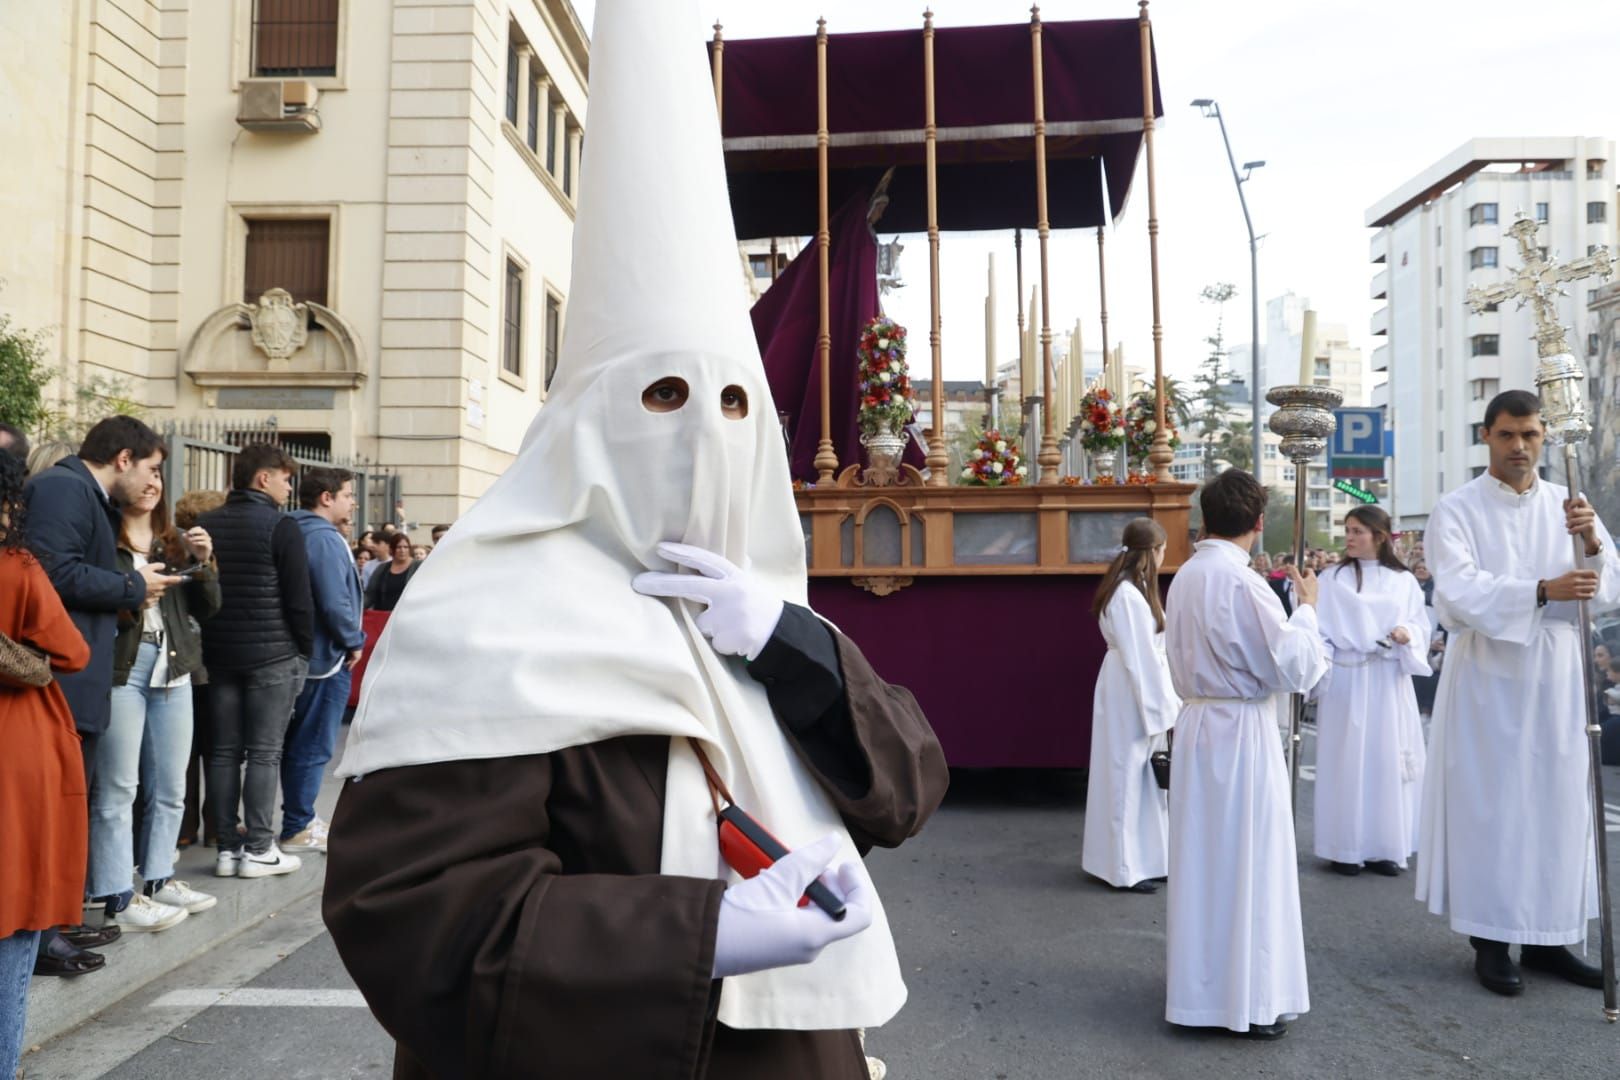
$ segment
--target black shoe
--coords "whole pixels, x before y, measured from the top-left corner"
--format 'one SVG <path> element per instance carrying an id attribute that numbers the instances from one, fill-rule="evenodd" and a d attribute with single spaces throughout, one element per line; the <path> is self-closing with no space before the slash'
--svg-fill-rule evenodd
<path id="1" fill-rule="evenodd" d="M 105 958 L 99 954 L 78 948 L 70 944 L 60 935 L 53 935 L 37 957 L 33 973 L 35 977 L 49 976 L 73 977 L 101 969 L 105 964 Z"/>
<path id="2" fill-rule="evenodd" d="M 1523 967 L 1551 973 L 1577 985 L 1597 989 L 1603 989 L 1602 968 L 1582 960 L 1563 946 L 1540 946 L 1526 945 L 1521 948 L 1520 962 Z"/>
<path id="3" fill-rule="evenodd" d="M 1512 961 L 1507 944 L 1474 937 L 1470 937 L 1470 943 L 1476 950 L 1475 970 L 1480 983 L 1492 992 L 1506 996 L 1515 996 L 1521 994 L 1524 988 L 1519 966 Z"/>
<path id="4" fill-rule="evenodd" d="M 1365 865 L 1367 870 L 1379 875 L 1389 877 L 1399 877 L 1403 870 L 1393 860 L 1370 860 Z"/>
<path id="5" fill-rule="evenodd" d="M 1251 1024 L 1246 1032 L 1232 1033 L 1241 1037 L 1254 1040 L 1270 1041 L 1279 1039 L 1286 1035 L 1289 1026 L 1284 1022 L 1278 1021 L 1271 1024 Z"/>
<path id="6" fill-rule="evenodd" d="M 62 928 L 59 932 L 60 937 L 74 947 L 81 949 L 91 949 L 102 948 L 121 939 L 121 927 L 115 923 L 109 923 L 98 927 L 83 924 Z"/>
<path id="7" fill-rule="evenodd" d="M 1127 891 L 1142 894 L 1153 894 L 1157 892 L 1159 887 L 1155 881 L 1150 879 L 1145 879 L 1123 888 L 1119 891 Z"/>
<path id="8" fill-rule="evenodd" d="M 1328 864 L 1333 871 L 1343 876 L 1350 877 L 1360 875 L 1362 868 L 1360 864 L 1348 863 L 1333 861 Z"/>

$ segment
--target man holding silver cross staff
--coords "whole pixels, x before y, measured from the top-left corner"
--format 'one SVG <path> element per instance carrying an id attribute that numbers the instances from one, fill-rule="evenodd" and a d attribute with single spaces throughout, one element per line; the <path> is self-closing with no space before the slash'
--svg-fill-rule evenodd
<path id="1" fill-rule="evenodd" d="M 1519 389 L 1498 394 L 1487 406 L 1481 433 L 1491 458 L 1488 471 L 1442 499 L 1431 514 L 1425 544 L 1440 620 L 1452 633 L 1434 711 L 1420 829 L 1417 898 L 1471 939 L 1479 982 L 1498 994 L 1523 993 L 1521 966 L 1604 991 L 1605 1017 L 1617 1020 L 1597 718 L 1591 715 L 1591 613 L 1620 607 L 1620 562 L 1608 532 L 1579 491 L 1577 447 L 1590 433 L 1581 394 L 1586 376 L 1568 349 L 1554 302 L 1562 282 L 1609 271 L 1607 251 L 1559 267 L 1549 266 L 1535 248 L 1536 223 L 1522 217 L 1508 231 L 1518 240 L 1524 264 L 1513 281 L 1467 294 L 1474 311 L 1512 298 L 1532 306 L 1537 324 L 1539 397 Z M 1536 470 L 1545 441 L 1562 448 L 1567 487 L 1541 480 Z M 1602 967 L 1583 960 L 1567 947 L 1587 940 L 1588 919 L 1601 919 Z M 1517 964 L 1509 953 L 1510 944 L 1522 946 Z"/>

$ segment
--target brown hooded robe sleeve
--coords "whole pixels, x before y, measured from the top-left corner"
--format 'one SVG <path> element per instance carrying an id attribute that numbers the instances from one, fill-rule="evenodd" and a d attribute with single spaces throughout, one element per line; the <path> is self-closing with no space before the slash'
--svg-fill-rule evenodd
<path id="1" fill-rule="evenodd" d="M 715 930 L 724 882 L 659 874 L 668 738 L 635 735 L 540 756 L 429 764 L 385 770 L 346 784 L 333 820 L 323 914 L 346 966 L 379 1020 L 399 1044 L 395 1077 L 622 1077 L 706 1080 L 767 1076 L 791 1080 L 865 1080 L 865 1063 L 852 1032 L 733 1031 L 715 1023 L 719 984 L 712 979 Z M 858 845 L 893 844 L 916 832 L 944 795 L 943 755 L 910 695 L 879 681 L 852 644 L 828 632 L 807 610 L 789 607 L 774 639 L 749 671 L 764 682 L 780 721 L 845 816 Z"/>

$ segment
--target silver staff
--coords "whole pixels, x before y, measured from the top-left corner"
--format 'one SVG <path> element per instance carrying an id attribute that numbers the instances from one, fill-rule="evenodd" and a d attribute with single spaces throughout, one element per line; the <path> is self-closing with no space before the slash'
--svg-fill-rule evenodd
<path id="1" fill-rule="evenodd" d="M 1333 410 L 1343 403 L 1343 393 L 1330 387 L 1308 385 L 1288 385 L 1271 388 L 1266 400 L 1279 408 L 1269 419 L 1270 430 L 1282 437 L 1280 451 L 1295 467 L 1294 546 L 1296 569 L 1304 574 L 1307 543 L 1306 521 L 1308 466 L 1323 452 L 1336 427 Z M 1297 818 L 1297 797 L 1301 744 L 1301 728 L 1306 706 L 1305 694 L 1292 694 L 1290 701 L 1289 733 L 1286 747 L 1290 780 L 1291 806 Z M 1258 454 L 1260 441 L 1257 434 L 1255 441 Z"/>
<path id="2" fill-rule="evenodd" d="M 1477 313 L 1510 299 L 1532 306 L 1537 328 L 1538 362 L 1536 381 L 1549 444 L 1562 449 L 1566 482 L 1571 498 L 1580 496 L 1579 446 L 1592 434 L 1582 393 L 1587 376 L 1568 346 L 1564 327 L 1559 323 L 1555 303 L 1563 282 L 1594 276 L 1605 279 L 1612 273 L 1610 253 L 1603 247 L 1586 257 L 1556 266 L 1547 263 L 1535 243 L 1538 225 L 1521 214 L 1508 231 L 1518 242 L 1522 264 L 1513 279 L 1484 290 L 1470 286 L 1465 302 Z M 1580 633 L 1590 768 L 1590 789 L 1599 891 L 1601 954 L 1605 1019 L 1612 1023 L 1620 1020 L 1616 997 L 1616 976 L 1602 772 L 1601 724 L 1597 709 L 1596 681 L 1591 644 L 1593 628 L 1588 601 L 1578 600 L 1576 625 Z M 1582 570 L 1586 565 L 1585 539 L 1573 537 L 1575 567 Z"/>

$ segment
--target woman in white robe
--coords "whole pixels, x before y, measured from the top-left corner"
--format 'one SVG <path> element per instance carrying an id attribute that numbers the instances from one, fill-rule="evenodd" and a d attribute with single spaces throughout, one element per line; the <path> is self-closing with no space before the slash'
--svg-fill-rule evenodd
<path id="1" fill-rule="evenodd" d="M 1413 676 L 1427 676 L 1430 629 L 1420 584 L 1393 552 L 1390 516 L 1375 506 L 1353 508 L 1346 520 L 1346 559 L 1322 576 L 1317 620 L 1333 663 L 1328 677 L 1318 686 L 1314 851 L 1338 872 L 1351 877 L 1365 868 L 1386 876 L 1397 876 L 1415 851 L 1425 752 Z"/>
<path id="2" fill-rule="evenodd" d="M 1108 649 L 1094 690 L 1090 762 L 1082 857 L 1082 869 L 1118 888 L 1151 894 L 1168 871 L 1168 810 L 1165 795 L 1154 779 L 1149 757 L 1163 746 L 1181 705 L 1173 688 L 1164 651 L 1163 612 L 1159 599 L 1158 571 L 1165 554 L 1166 533 L 1153 519 L 1137 518 L 1125 526 L 1122 549 L 1106 573 L 1094 605 Z"/>

